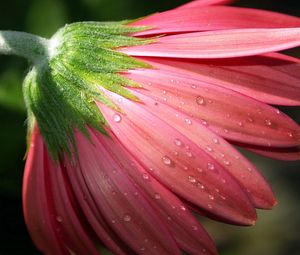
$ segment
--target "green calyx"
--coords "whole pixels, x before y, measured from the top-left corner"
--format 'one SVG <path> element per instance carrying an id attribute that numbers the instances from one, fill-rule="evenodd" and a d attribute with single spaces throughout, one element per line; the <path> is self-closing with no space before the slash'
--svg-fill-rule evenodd
<path id="1" fill-rule="evenodd" d="M 57 160 L 67 155 L 70 159 L 76 152 L 76 142 L 74 136 L 74 130 L 81 131 L 88 136 L 87 126 L 92 127 L 105 134 L 107 124 L 96 103 L 98 101 L 116 110 L 121 111 L 102 91 L 100 87 L 107 89 L 131 100 L 140 101 L 125 87 L 140 87 L 140 85 L 119 74 L 130 69 L 143 68 L 150 68 L 150 66 L 116 50 L 118 48 L 146 44 L 154 41 L 150 39 L 140 39 L 128 35 L 132 33 L 147 29 L 146 27 L 135 28 L 126 26 L 126 22 L 110 22 L 106 23 L 96 22 L 82 22 L 67 25 L 56 33 L 49 41 L 48 60 L 34 66 L 25 79 L 23 88 L 25 100 L 29 113 L 29 130 L 34 119 L 35 119 L 48 149 L 53 159 Z"/>

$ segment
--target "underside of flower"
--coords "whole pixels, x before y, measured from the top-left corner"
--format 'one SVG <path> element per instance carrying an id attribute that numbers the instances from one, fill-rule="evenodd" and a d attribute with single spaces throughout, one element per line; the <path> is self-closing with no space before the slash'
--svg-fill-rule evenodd
<path id="1" fill-rule="evenodd" d="M 28 108 L 34 115 L 49 151 L 54 159 L 63 158 L 66 153 L 70 158 L 72 153 L 76 153 L 76 144 L 73 134 L 74 130 L 79 130 L 88 136 L 87 126 L 93 127 L 102 133 L 106 134 L 105 128 L 106 122 L 94 101 L 101 102 L 117 111 L 121 111 L 98 87 L 102 87 L 134 101 L 140 100 L 124 87 L 139 87 L 139 84 L 120 75 L 119 73 L 138 68 L 149 68 L 150 65 L 115 50 L 115 48 L 140 45 L 152 42 L 152 39 L 140 39 L 127 35 L 144 30 L 148 27 L 139 27 L 133 28 L 124 25 L 128 22 L 113 22 L 109 23 L 91 22 L 82 22 L 67 25 L 56 33 L 49 42 L 49 53 L 48 60 L 39 65 L 33 67 L 24 81 L 24 95 Z"/>
<path id="2" fill-rule="evenodd" d="M 24 81 L 24 95 L 29 114 L 29 133 L 32 137 L 25 169 L 23 195 L 25 219 L 34 242 L 40 250 L 50 255 L 81 254 L 99 254 L 99 245 L 103 244 L 116 254 L 179 255 L 183 251 L 193 255 L 216 255 L 216 250 L 213 242 L 194 216 L 194 212 L 225 223 L 241 225 L 253 225 L 256 220 L 256 209 L 270 209 L 277 203 L 270 186 L 252 163 L 232 145 L 237 145 L 266 156 L 286 160 L 300 160 L 300 127 L 296 122 L 272 105 L 300 106 L 300 60 L 274 52 L 300 46 L 300 19 L 282 14 L 251 9 L 221 6 L 231 0 L 197 0 L 173 10 L 159 13 L 134 21 L 100 23 L 96 22 L 84 22 L 67 25 L 59 31 L 47 42 L 24 35 L 42 46 L 45 51 L 39 51 L 30 59 L 34 65 Z M 23 53 L 19 51 L 19 44 L 12 41 L 14 34 L 6 33 L 0 33 L 0 51 L 17 53 L 28 58 L 28 52 L 35 51 L 35 45 L 27 44 Z"/>

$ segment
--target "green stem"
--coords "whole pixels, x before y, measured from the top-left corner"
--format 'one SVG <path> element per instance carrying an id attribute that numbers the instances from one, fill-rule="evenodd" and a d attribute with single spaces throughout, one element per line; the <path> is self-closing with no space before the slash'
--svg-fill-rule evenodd
<path id="1" fill-rule="evenodd" d="M 48 40 L 38 36 L 23 32 L 9 31 L 0 31 L 0 54 L 9 55 L 15 55 L 23 57 L 36 64 L 40 63 L 44 61 L 48 58 Z"/>

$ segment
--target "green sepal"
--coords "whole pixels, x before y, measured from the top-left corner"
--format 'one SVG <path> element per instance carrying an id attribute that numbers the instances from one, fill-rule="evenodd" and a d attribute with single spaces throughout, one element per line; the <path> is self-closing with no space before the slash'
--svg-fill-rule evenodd
<path id="1" fill-rule="evenodd" d="M 121 73 L 138 68 L 152 68 L 147 64 L 116 50 L 119 48 L 152 43 L 153 39 L 134 38 L 130 34 L 147 29 L 146 27 L 130 27 L 125 25 L 128 21 L 124 22 L 84 22 L 67 25 L 56 33 L 50 41 L 48 60 L 39 65 L 34 66 L 27 76 L 24 82 L 24 95 L 29 114 L 29 129 L 28 142 L 35 120 L 43 137 L 45 143 L 52 157 L 56 161 L 66 156 L 71 159 L 77 156 L 76 142 L 74 131 L 83 132 L 89 139 L 89 133 L 87 127 L 91 127 L 106 135 L 107 123 L 96 102 L 100 102 L 116 111 L 123 112 L 103 91 L 109 90 L 131 100 L 139 102 L 138 98 L 125 87 L 141 87 L 141 85 L 121 75 Z"/>

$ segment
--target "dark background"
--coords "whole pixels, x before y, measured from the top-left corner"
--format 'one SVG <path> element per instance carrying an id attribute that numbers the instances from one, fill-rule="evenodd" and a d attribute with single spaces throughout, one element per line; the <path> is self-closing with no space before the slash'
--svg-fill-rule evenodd
<path id="1" fill-rule="evenodd" d="M 26 114 L 22 97 L 21 84 L 28 68 L 26 61 L 16 57 L 0 56 L 0 255 L 39 254 L 35 249 L 32 244 L 23 221 L 21 198 L 21 185 L 24 163 L 23 158 L 25 150 L 25 140 L 26 128 L 25 124 Z M 259 211 L 259 219 L 256 226 L 249 228 L 236 227 L 201 219 L 208 230 L 216 241 L 221 255 L 254 255 L 258 254 L 273 255 L 300 255 L 300 179 L 299 162 L 280 162 L 248 154 L 272 184 L 279 203 L 272 211 Z M 37 34 L 42 36 L 49 37 L 60 27 L 67 23 L 86 20 L 106 21 L 140 17 L 150 13 L 169 9 L 187 1 L 179 0 L 29 0 L 0 1 L 0 30 L 7 29 L 25 31 Z M 300 16 L 300 0 L 240 0 L 234 5 L 266 9 Z M 295 108 L 289 109 L 285 111 L 299 121 L 300 117 L 300 110 Z M 300 57 L 299 48 L 286 52 L 289 54 Z"/>

